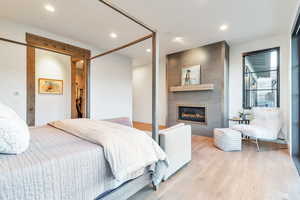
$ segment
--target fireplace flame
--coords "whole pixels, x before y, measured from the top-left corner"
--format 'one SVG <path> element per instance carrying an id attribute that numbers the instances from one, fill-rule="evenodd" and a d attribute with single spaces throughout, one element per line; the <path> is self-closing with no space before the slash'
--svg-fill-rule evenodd
<path id="1" fill-rule="evenodd" d="M 178 106 L 178 120 L 181 121 L 191 122 L 206 123 L 206 107 L 200 107 L 202 106 L 197 107 L 193 106 Z"/>
<path id="2" fill-rule="evenodd" d="M 194 118 L 203 119 L 204 117 L 204 115 L 201 115 L 197 113 L 195 114 L 186 113 L 182 113 L 182 115 L 180 115 L 184 118 Z"/>

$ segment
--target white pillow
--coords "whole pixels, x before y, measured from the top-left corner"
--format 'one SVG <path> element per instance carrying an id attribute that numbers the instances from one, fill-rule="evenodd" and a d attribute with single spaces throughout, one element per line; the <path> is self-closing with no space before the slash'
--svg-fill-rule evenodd
<path id="1" fill-rule="evenodd" d="M 12 110 L 12 109 L 5 105 L 0 102 L 0 119 L 6 118 L 10 118 L 15 116 L 17 115 L 15 111 Z"/>
<path id="2" fill-rule="evenodd" d="M 30 137 L 29 129 L 26 123 L 10 108 L 0 103 L 0 153 L 7 154 L 19 154 L 23 152 L 27 149 L 29 145 Z"/>

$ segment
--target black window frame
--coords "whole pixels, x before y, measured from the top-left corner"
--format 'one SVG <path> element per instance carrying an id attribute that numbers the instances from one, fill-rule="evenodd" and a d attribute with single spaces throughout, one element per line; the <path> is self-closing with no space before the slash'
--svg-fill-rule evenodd
<path id="1" fill-rule="evenodd" d="M 277 92 L 276 99 L 277 97 L 277 103 L 276 107 L 279 108 L 280 106 L 280 47 L 273 47 L 275 48 L 271 48 L 254 51 L 245 53 L 242 54 L 243 58 L 243 73 L 242 77 L 243 85 L 243 108 L 246 109 L 250 109 L 253 107 L 247 106 L 246 105 L 246 96 L 245 79 L 246 71 L 245 58 L 246 56 L 250 56 L 261 53 L 268 52 L 276 50 L 278 52 L 277 55 L 277 61 L 278 67 L 277 65 L 277 70 L 268 70 L 255 72 L 253 73 L 257 73 L 268 72 L 277 71 L 277 88 L 275 89 L 267 89 L 270 90 L 276 90 Z M 260 89 L 256 89 L 257 91 Z M 266 89 L 261 89 L 264 90 Z"/>

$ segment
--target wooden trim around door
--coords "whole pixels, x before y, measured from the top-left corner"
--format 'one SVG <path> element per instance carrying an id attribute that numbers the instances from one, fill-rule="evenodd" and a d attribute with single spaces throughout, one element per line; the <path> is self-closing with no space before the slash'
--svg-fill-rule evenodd
<path id="1" fill-rule="evenodd" d="M 35 122 L 35 90 L 36 92 L 35 85 L 35 48 L 29 47 L 27 47 L 27 122 L 29 126 L 34 126 Z"/>
<path id="2" fill-rule="evenodd" d="M 89 117 L 89 111 L 89 98 L 88 94 L 89 84 L 88 79 L 89 81 L 88 73 L 89 69 L 89 59 L 91 55 L 91 51 L 90 50 L 78 47 L 65 43 L 54 40 L 36 35 L 28 33 L 26 33 L 26 40 L 27 44 L 32 45 L 38 48 L 41 48 L 61 54 L 71 56 L 71 59 L 74 58 L 80 59 L 84 61 L 85 68 L 85 84 L 86 82 L 85 89 L 85 105 L 84 107 L 85 113 L 84 117 Z M 35 47 L 27 47 L 27 122 L 29 126 L 35 126 L 35 98 L 36 86 L 35 75 L 36 77 L 35 70 Z M 72 88 L 72 94 L 74 92 Z M 70 108 L 73 109 L 73 107 Z"/>

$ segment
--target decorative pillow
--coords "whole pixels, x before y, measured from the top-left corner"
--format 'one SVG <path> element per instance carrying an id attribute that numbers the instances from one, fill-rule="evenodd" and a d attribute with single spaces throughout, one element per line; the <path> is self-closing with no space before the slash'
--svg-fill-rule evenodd
<path id="1" fill-rule="evenodd" d="M 0 119 L 5 118 L 9 118 L 13 117 L 17 115 L 15 111 L 12 110 L 12 109 L 5 105 L 0 102 Z"/>
<path id="2" fill-rule="evenodd" d="M 28 148 L 29 144 L 30 136 L 29 129 L 27 125 L 13 110 L 6 106 L 0 103 L 0 153 L 7 154 L 19 154 L 23 152 Z"/>

